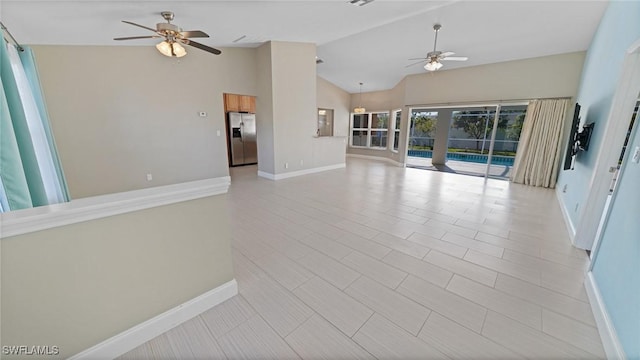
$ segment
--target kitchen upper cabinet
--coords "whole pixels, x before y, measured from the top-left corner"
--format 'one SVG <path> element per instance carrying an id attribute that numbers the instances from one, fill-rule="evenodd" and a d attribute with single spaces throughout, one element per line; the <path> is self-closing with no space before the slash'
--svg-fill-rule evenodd
<path id="1" fill-rule="evenodd" d="M 254 96 L 245 95 L 231 94 L 225 93 L 224 98 L 225 112 L 242 112 L 255 113 L 256 108 Z"/>
<path id="2" fill-rule="evenodd" d="M 243 112 L 255 113 L 255 97 L 253 96 L 241 95 L 240 98 L 240 111 Z"/>

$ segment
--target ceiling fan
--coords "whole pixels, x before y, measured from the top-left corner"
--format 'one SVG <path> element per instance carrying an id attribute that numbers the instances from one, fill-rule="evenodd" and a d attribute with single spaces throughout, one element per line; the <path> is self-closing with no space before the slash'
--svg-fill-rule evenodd
<path id="1" fill-rule="evenodd" d="M 174 13 L 169 11 L 165 11 L 160 13 L 167 23 L 157 23 L 155 29 L 124 20 L 122 22 L 152 31 L 155 35 L 142 36 L 124 37 L 114 38 L 114 40 L 126 40 L 156 38 L 163 38 L 163 41 L 155 46 L 163 55 L 171 57 L 181 57 L 186 55 L 186 50 L 180 44 L 188 45 L 208 52 L 217 55 L 221 54 L 220 50 L 208 46 L 191 40 L 190 38 L 207 38 L 210 36 L 202 31 L 198 30 L 188 31 L 184 31 L 179 27 L 171 23 L 174 18 Z"/>
<path id="2" fill-rule="evenodd" d="M 433 71 L 440 69 L 443 65 L 440 61 L 444 60 L 449 61 L 467 61 L 469 57 L 454 57 L 455 52 L 442 52 L 436 50 L 438 31 L 442 28 L 441 24 L 434 24 L 433 28 L 435 32 L 434 48 L 433 51 L 429 52 L 425 58 L 414 58 L 408 60 L 421 60 L 417 62 L 408 65 L 405 67 L 409 67 L 426 61 L 427 62 L 424 66 L 424 70 Z"/>

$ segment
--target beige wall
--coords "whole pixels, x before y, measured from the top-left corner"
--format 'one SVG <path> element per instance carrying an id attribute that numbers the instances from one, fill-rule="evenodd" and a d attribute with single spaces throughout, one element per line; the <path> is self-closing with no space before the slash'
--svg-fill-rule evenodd
<path id="1" fill-rule="evenodd" d="M 257 83 L 258 95 L 256 101 L 256 117 L 258 140 L 257 138 L 258 152 L 258 170 L 271 174 L 275 173 L 274 130 L 274 120 L 273 97 L 272 80 L 271 47 L 271 43 L 266 43 L 257 48 Z"/>
<path id="2" fill-rule="evenodd" d="M 348 148 L 347 153 L 389 158 L 402 163 L 406 152 L 407 132 L 409 117 L 409 107 L 416 106 L 455 104 L 488 101 L 501 101 L 556 97 L 574 97 L 577 91 L 585 54 L 584 52 L 572 53 L 485 65 L 480 66 L 407 76 L 391 90 L 379 92 L 363 93 L 362 105 L 369 111 L 390 111 L 403 107 L 403 120 L 401 128 L 401 144 L 398 154 L 388 150 Z M 359 94 L 352 94 L 351 99 L 352 107 L 359 104 Z"/>
<path id="3" fill-rule="evenodd" d="M 384 90 L 386 91 L 363 92 L 362 95 L 362 100 L 360 100 L 360 94 L 358 93 L 352 94 L 351 99 L 351 104 L 350 109 L 352 110 L 356 107 L 361 106 L 365 108 L 367 112 L 384 111 L 389 110 L 392 106 L 392 90 Z"/>
<path id="4" fill-rule="evenodd" d="M 259 161 L 259 170 L 269 177 L 321 167 L 335 165 L 344 163 L 344 141 L 320 141 L 315 137 L 317 128 L 317 107 L 321 105 L 327 107 L 337 109 L 338 118 L 346 113 L 344 105 L 348 100 L 348 94 L 322 79 L 318 86 L 315 59 L 316 50 L 314 44 L 289 42 L 268 42 L 258 48 L 258 99 L 270 99 L 270 101 L 258 101 L 257 112 L 261 113 L 262 123 L 258 129 Z M 272 133 L 272 141 L 261 143 L 261 133 Z M 339 131 L 346 132 L 343 119 L 338 126 Z"/>
<path id="5" fill-rule="evenodd" d="M 316 133 L 317 128 L 316 65 L 315 61 L 316 49 L 315 44 L 284 42 L 271 42 L 272 48 L 272 74 L 274 122 L 275 174 L 283 173 L 312 168 L 312 140 Z M 288 163 L 288 168 L 284 168 L 285 163 Z"/>
<path id="6" fill-rule="evenodd" d="M 585 55 L 584 51 L 572 53 L 499 63 L 466 68 L 408 76 L 406 80 L 405 105 L 416 105 L 469 102 L 495 100 L 526 99 L 574 96 L 577 91 Z"/>
<path id="7" fill-rule="evenodd" d="M 72 198 L 119 192 L 228 175 L 228 167 L 222 92 L 256 94 L 257 67 L 255 49 L 223 48 L 223 55 L 217 56 L 195 49 L 188 49 L 188 56 L 178 59 L 160 56 L 152 46 L 34 46 L 36 58 L 54 134 Z M 201 111 L 207 112 L 206 118 L 198 116 Z M 154 179 L 148 182 L 146 176 L 149 172 Z"/>
<path id="8" fill-rule="evenodd" d="M 226 195 L 215 196 L 98 219 L 2 239 L 1 243 L 2 283 L 2 345 L 59 345 L 62 359 L 84 350 L 125 330 L 219 286 L 233 279 L 226 199 Z"/>
<path id="9" fill-rule="evenodd" d="M 349 136 L 349 123 L 351 95 L 347 92 L 328 81 L 320 77 L 317 77 L 317 107 L 320 108 L 334 109 L 334 136 Z"/>

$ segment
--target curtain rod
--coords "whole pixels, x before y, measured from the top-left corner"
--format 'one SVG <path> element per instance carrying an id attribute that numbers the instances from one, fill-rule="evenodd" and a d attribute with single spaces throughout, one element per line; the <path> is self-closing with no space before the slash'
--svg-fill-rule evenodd
<path id="1" fill-rule="evenodd" d="M 1 22 L 0 23 L 0 28 L 10 37 L 11 41 L 15 44 L 17 49 L 22 52 L 24 51 L 24 49 L 17 41 L 9 31 L 7 27 Z"/>
<path id="2" fill-rule="evenodd" d="M 408 104 L 403 106 L 412 107 L 440 107 L 449 106 L 472 105 L 485 105 L 502 104 L 517 103 L 526 102 L 534 100 L 552 100 L 571 99 L 572 97 L 568 96 L 566 97 L 537 98 L 523 99 L 513 99 L 491 100 L 487 100 L 464 102 L 436 103 L 432 104 Z"/>

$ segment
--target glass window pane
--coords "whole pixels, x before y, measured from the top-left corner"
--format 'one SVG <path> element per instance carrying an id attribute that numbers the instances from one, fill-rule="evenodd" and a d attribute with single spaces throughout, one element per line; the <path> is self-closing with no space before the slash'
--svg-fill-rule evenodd
<path id="1" fill-rule="evenodd" d="M 473 109 L 452 112 L 452 122 L 449 139 L 449 152 L 455 152 L 476 153 L 487 154 L 489 149 L 489 145 L 495 112 L 495 108 Z M 497 128 L 501 128 L 500 124 L 503 120 L 501 119 Z"/>
<path id="2" fill-rule="evenodd" d="M 353 117 L 353 127 L 354 129 L 359 128 L 368 128 L 368 114 L 354 114 Z"/>
<path id="3" fill-rule="evenodd" d="M 372 129 L 371 136 L 371 147 L 381 147 L 386 148 L 387 146 L 387 132 L 385 131 L 373 131 Z"/>
<path id="4" fill-rule="evenodd" d="M 372 120 L 371 121 L 371 128 L 374 129 L 386 129 L 388 128 L 389 120 L 389 114 L 387 113 L 372 113 L 371 116 Z"/>
<path id="5" fill-rule="evenodd" d="M 501 127 L 502 121 L 498 123 L 498 131 L 495 144 L 494 153 L 501 151 L 507 156 L 515 156 L 515 152 L 517 148 L 526 113 L 527 105 L 523 105 L 521 106 L 505 106 L 501 108 L 500 116 L 506 118 L 506 123 L 504 127 Z"/>
<path id="6" fill-rule="evenodd" d="M 438 111 L 429 111 L 425 109 L 420 109 L 412 111 L 409 127 L 409 135 L 408 144 L 409 150 L 432 150 L 434 145 L 434 140 L 438 115 Z"/>
<path id="7" fill-rule="evenodd" d="M 394 147 L 393 145 L 394 150 L 398 150 L 399 140 L 400 136 L 400 132 L 399 131 L 395 131 L 394 138 Z"/>
<path id="8" fill-rule="evenodd" d="M 401 111 L 397 111 L 395 115 L 395 129 L 398 130 L 400 129 L 401 117 Z"/>
<path id="9" fill-rule="evenodd" d="M 355 146 L 367 146 L 367 131 L 352 131 L 352 145 Z"/>

